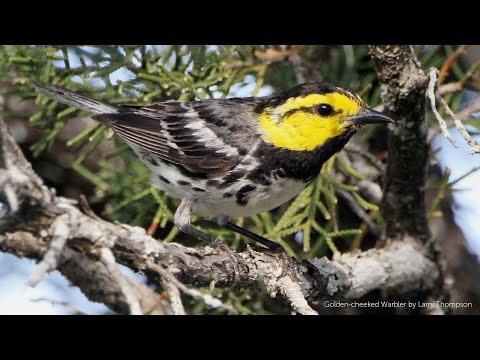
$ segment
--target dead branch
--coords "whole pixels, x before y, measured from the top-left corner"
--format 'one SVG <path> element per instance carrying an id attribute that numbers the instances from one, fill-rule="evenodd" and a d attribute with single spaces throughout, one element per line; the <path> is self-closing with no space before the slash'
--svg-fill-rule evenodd
<path id="1" fill-rule="evenodd" d="M 451 144 L 455 147 L 457 146 L 448 129 L 446 121 L 442 117 L 438 111 L 436 105 L 436 96 L 435 92 L 437 82 L 438 70 L 435 68 L 431 68 L 429 72 L 429 84 L 427 90 L 427 97 L 429 98 L 431 107 L 434 114 L 439 124 L 442 135 L 449 140 Z"/>
<path id="2" fill-rule="evenodd" d="M 455 126 L 467 143 L 469 147 L 469 152 L 472 154 L 480 153 L 480 145 L 476 143 L 466 129 L 461 120 L 461 117 L 457 115 L 452 111 L 447 103 L 435 89 L 437 80 L 438 70 L 434 68 L 430 68 L 429 74 L 430 82 L 427 91 L 427 95 L 430 100 L 432 110 L 434 113 L 439 123 L 442 134 L 445 137 L 451 142 L 453 146 L 457 147 L 456 144 L 448 130 L 446 122 L 441 116 L 436 108 L 435 101 L 438 100 L 446 112 L 454 121 Z M 480 103 L 477 99 L 473 104 L 473 109 L 469 108 L 466 112 L 462 113 L 462 116 L 469 116 L 478 107 Z"/>
<path id="3" fill-rule="evenodd" d="M 99 252 L 101 261 L 105 266 L 120 288 L 129 308 L 129 313 L 132 315 L 141 315 L 142 311 L 140 305 L 139 300 L 130 285 L 128 281 L 118 268 L 116 263 L 115 258 L 112 252 L 109 248 L 101 248 Z"/>

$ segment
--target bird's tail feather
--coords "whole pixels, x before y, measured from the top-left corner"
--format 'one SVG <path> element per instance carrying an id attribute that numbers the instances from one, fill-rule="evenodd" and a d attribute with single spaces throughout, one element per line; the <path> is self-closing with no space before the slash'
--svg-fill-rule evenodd
<path id="1" fill-rule="evenodd" d="M 115 113 L 119 113 L 119 108 L 75 93 L 53 85 L 45 84 L 32 80 L 31 83 L 37 92 L 65 104 L 96 114 Z"/>

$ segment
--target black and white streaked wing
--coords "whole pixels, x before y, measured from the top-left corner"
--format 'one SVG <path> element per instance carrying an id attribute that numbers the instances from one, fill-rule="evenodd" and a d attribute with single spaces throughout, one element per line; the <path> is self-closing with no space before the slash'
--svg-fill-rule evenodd
<path id="1" fill-rule="evenodd" d="M 139 146 L 167 161 L 181 165 L 194 172 L 213 173 L 224 173 L 235 167 L 241 160 L 244 154 L 240 154 L 238 148 L 229 144 L 224 138 L 207 126 L 206 120 L 201 118 L 192 105 L 173 102 L 156 104 L 146 107 L 124 107 L 117 113 L 98 114 L 92 117 L 106 124 L 114 130 L 122 137 L 134 144 Z"/>

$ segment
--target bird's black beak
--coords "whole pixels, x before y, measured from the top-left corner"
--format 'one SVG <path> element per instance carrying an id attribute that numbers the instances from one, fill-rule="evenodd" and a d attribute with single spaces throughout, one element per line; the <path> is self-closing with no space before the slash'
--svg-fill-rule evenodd
<path id="1" fill-rule="evenodd" d="M 356 115 L 349 117 L 347 121 L 353 124 L 363 125 L 364 124 L 382 124 L 395 123 L 395 121 L 389 117 L 379 112 L 369 108 L 362 108 Z"/>

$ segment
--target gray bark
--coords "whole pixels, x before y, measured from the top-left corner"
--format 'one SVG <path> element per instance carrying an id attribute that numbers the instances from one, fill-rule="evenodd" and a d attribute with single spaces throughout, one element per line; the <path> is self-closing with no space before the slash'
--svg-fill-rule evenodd
<path id="1" fill-rule="evenodd" d="M 415 55 L 411 46 L 383 45 L 369 47 L 371 55 L 375 63 L 379 79 L 381 83 L 381 95 L 385 110 L 398 123 L 390 130 L 388 141 L 389 153 L 382 204 L 382 213 L 385 220 L 387 238 L 391 240 L 400 241 L 413 238 L 418 242 L 426 256 L 436 263 L 439 273 L 433 292 L 421 294 L 420 298 L 430 297 L 439 300 L 447 300 L 449 296 L 444 283 L 443 271 L 445 266 L 438 245 L 431 235 L 427 221 L 425 203 L 425 186 L 428 163 L 429 145 L 427 139 L 428 128 L 425 117 L 426 101 L 425 95 L 428 84 L 428 78 L 423 71 Z"/>
<path id="2" fill-rule="evenodd" d="M 414 54 L 411 46 L 389 46 L 370 46 L 370 52 L 376 66 L 379 79 L 381 83 L 381 94 L 386 113 L 396 121 L 396 126 L 392 126 L 388 139 L 389 149 L 382 210 L 386 223 L 386 232 L 388 237 L 393 238 L 409 235 L 424 242 L 430 238 L 425 209 L 425 186 L 428 155 L 429 146 L 427 142 L 427 125 L 425 119 L 425 92 L 428 80 Z"/>

